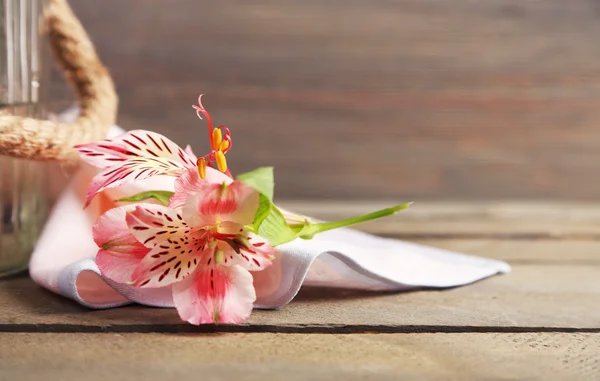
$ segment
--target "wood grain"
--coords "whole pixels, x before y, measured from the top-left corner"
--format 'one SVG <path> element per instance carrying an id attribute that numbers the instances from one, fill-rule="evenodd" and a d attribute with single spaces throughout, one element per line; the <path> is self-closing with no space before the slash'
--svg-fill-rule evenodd
<path id="1" fill-rule="evenodd" d="M 0 334 L 0 380 L 109 380 L 113 381 L 140 379 L 151 381 L 168 379 L 189 380 L 309 380 L 521 380 L 590 380 L 600 378 L 600 334 L 559 334 L 541 333 L 519 334 L 429 334 L 293 335 L 265 334 L 194 334 L 180 335 L 142 334 Z"/>
<path id="2" fill-rule="evenodd" d="M 248 322 L 240 326 L 195 327 L 181 322 L 175 310 L 132 306 L 99 311 L 93 311 L 40 288 L 25 276 L 0 280 L 0 380 L 116 380 L 144 379 L 149 381 L 176 378 L 182 380 L 292 380 L 480 380 L 564 380 L 591 380 L 600 378 L 600 289 L 599 233 L 592 228 L 600 221 L 600 209 L 592 204 L 515 204 L 497 202 L 478 204 L 428 203 L 390 219 L 395 228 L 388 232 L 397 236 L 412 226 L 421 243 L 491 258 L 508 260 L 513 266 L 512 273 L 487 279 L 468 286 L 443 291 L 423 290 L 407 293 L 384 293 L 304 287 L 293 302 L 278 311 L 254 311 Z M 325 218 L 343 218 L 365 209 L 377 209 L 375 204 L 346 203 L 314 204 L 287 202 L 286 206 Z M 445 238 L 430 234 L 433 225 L 434 232 L 446 234 Z M 472 238 L 464 235 L 477 226 Z M 376 233 L 382 225 L 369 225 Z M 564 233 L 576 238 L 565 239 Z"/>
<path id="3" fill-rule="evenodd" d="M 199 93 L 206 93 L 205 102 L 217 123 L 232 127 L 235 148 L 230 153 L 230 165 L 237 173 L 262 165 L 276 166 L 278 194 L 283 197 L 336 198 L 353 199 L 371 197 L 424 199 L 557 198 L 596 199 L 600 191 L 600 52 L 598 42 L 600 9 L 595 1 L 453 0 L 381 0 L 374 2 L 353 0 L 321 1 L 229 0 L 208 3 L 191 0 L 156 1 L 140 0 L 108 0 L 98 1 L 70 0 L 115 78 L 121 100 L 120 124 L 128 129 L 145 128 L 167 134 L 181 144 L 191 143 L 200 153 L 207 148 L 203 124 L 197 121 L 191 106 Z M 65 90 L 57 85 L 57 98 L 64 98 Z"/>
<path id="4" fill-rule="evenodd" d="M 254 311 L 247 324 L 239 330 L 253 332 L 304 332 L 349 331 L 412 332 L 416 331 L 447 332 L 482 330 L 491 332 L 548 330 L 553 331 L 569 331 L 581 329 L 588 331 L 600 331 L 600 309 L 593 307 L 600 303 L 600 265 L 536 264 L 532 265 L 515 265 L 511 274 L 494 277 L 465 287 L 441 291 L 423 291 L 404 293 L 379 293 L 360 291 L 311 288 L 304 288 L 294 301 L 278 311 Z M 17 278 L 0 282 L 0 331 L 70 331 L 95 332 L 108 330 L 128 332 L 166 332 L 213 331 L 211 326 L 196 328 L 181 322 L 175 310 L 132 306 L 108 310 L 92 311 L 40 288 L 27 278 Z M 226 331 L 237 328 L 222 327 Z"/>
<path id="5" fill-rule="evenodd" d="M 595 202 L 504 202 L 500 201 L 474 202 L 429 201 L 419 202 L 393 216 L 355 226 L 357 228 L 371 233 L 406 238 L 432 238 L 436 237 L 451 238 L 496 238 L 513 239 L 596 240 L 600 239 L 600 205 Z M 309 202 L 303 201 L 284 200 L 280 203 L 282 207 L 313 218 L 330 221 L 339 220 L 379 210 L 408 200 L 370 201 L 332 201 L 317 200 Z"/>

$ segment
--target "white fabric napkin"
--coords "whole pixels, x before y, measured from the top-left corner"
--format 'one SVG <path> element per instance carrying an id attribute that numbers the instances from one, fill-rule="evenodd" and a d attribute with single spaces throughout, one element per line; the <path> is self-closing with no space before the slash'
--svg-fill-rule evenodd
<path id="1" fill-rule="evenodd" d="M 293 299 L 302 285 L 393 291 L 403 291 L 418 288 L 445 288 L 465 285 L 499 273 L 510 272 L 510 266 L 505 262 L 466 255 L 397 240 L 378 237 L 351 229 L 341 229 L 320 234 L 311 240 L 297 240 L 278 247 L 277 258 L 272 266 L 260 272 L 253 273 L 257 297 L 255 307 L 268 309 L 282 307 Z M 83 204 L 85 189 L 96 169 L 84 167 L 75 175 L 55 206 L 38 242 L 30 262 L 30 275 L 37 284 L 89 307 L 100 309 L 120 306 L 133 303 L 162 307 L 173 307 L 172 293 L 168 287 L 156 289 L 142 289 L 112 282 L 102 276 L 94 260 L 97 248 L 92 238 L 92 225 L 103 210 L 110 206 L 110 199 L 101 195 L 84 211 Z M 109 195 L 112 199 L 151 189 L 173 190 L 173 178 L 155 178 L 112 191 Z M 108 136 L 115 136 L 124 131 L 115 126 Z"/>

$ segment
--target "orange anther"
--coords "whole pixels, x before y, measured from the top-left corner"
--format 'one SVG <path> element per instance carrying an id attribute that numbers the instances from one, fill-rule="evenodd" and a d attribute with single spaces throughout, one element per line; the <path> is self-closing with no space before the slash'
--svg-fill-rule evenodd
<path id="1" fill-rule="evenodd" d="M 206 177 L 206 168 L 207 166 L 206 161 L 204 158 L 200 158 L 197 162 L 198 169 L 198 173 L 200 177 L 200 178 L 204 180 Z"/>
<path id="2" fill-rule="evenodd" d="M 223 173 L 227 171 L 227 164 L 225 156 L 223 152 L 219 150 L 220 151 L 216 151 L 215 158 L 218 168 Z"/>

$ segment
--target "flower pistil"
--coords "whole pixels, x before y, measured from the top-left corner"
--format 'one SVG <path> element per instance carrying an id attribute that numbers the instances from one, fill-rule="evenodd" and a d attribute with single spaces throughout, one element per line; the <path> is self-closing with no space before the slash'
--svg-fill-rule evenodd
<path id="1" fill-rule="evenodd" d="M 213 169 L 215 164 L 218 170 L 226 174 L 228 173 L 228 168 L 225 154 L 231 147 L 231 136 L 230 131 L 226 126 L 221 126 L 214 128 L 210 115 L 201 102 L 202 95 L 200 95 L 198 99 L 198 105 L 194 105 L 193 107 L 196 111 L 198 117 L 203 120 L 202 115 L 206 118 L 208 127 L 208 132 L 211 148 L 211 152 L 198 159 L 197 163 L 198 169 L 198 173 L 201 179 L 206 179 L 206 168 L 209 164 Z"/>

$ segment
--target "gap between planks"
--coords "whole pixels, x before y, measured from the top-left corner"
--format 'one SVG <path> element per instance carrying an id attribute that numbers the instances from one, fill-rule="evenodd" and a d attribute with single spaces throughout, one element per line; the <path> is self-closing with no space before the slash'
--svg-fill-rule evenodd
<path id="1" fill-rule="evenodd" d="M 427 333 L 600 333 L 600 328 L 545 327 L 507 326 L 461 326 L 439 325 L 406 325 L 402 326 L 384 325 L 243 325 L 236 326 L 232 325 L 206 325 L 196 326 L 183 324 L 125 324 L 100 326 L 96 325 L 64 324 L 0 324 L 0 333 L 137 333 L 269 333 L 292 334 L 382 334 L 391 333 L 404 334 Z"/>
<path id="2" fill-rule="evenodd" d="M 446 233 L 440 232 L 435 232 L 431 233 L 425 232 L 410 232 L 404 233 L 400 232 L 396 233 L 392 232 L 379 232 L 374 229 L 365 228 L 364 231 L 384 237 L 389 238 L 393 238 L 403 240 L 422 240 L 435 239 L 439 240 L 482 239 L 505 240 L 524 241 L 546 240 L 561 241 L 600 241 L 600 233 L 568 233 L 546 232 L 525 232 L 521 233 L 497 232 L 478 232 L 466 233 L 450 232 Z"/>

